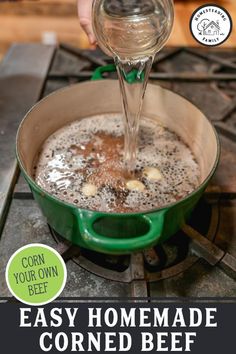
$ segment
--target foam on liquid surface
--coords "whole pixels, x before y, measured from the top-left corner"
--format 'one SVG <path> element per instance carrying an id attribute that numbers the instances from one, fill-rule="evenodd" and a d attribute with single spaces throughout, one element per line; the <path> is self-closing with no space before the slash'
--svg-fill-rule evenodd
<path id="1" fill-rule="evenodd" d="M 123 122 L 120 114 L 109 114 L 96 116 L 73 122 L 54 133 L 44 142 L 35 165 L 35 179 L 38 185 L 58 198 L 84 209 L 111 212 L 130 212 L 145 211 L 163 206 L 181 199 L 193 191 L 199 184 L 200 176 L 199 167 L 191 151 L 177 135 L 166 128 L 149 119 L 142 119 L 140 128 L 138 153 L 135 176 L 127 176 L 123 168 Z M 143 172 L 146 167 L 153 167 L 159 170 L 162 178 L 158 180 L 148 179 Z M 131 179 L 141 181 L 145 187 L 143 191 L 130 191 L 127 187 L 127 182 Z M 86 185 L 96 186 L 96 192 L 89 196 L 82 193 Z"/>

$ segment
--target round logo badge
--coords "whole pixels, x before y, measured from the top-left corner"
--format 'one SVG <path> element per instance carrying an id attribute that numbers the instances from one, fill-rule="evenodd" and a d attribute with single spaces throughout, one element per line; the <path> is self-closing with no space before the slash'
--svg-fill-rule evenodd
<path id="1" fill-rule="evenodd" d="M 217 46 L 221 44 L 227 40 L 231 34 L 233 25 L 231 17 L 227 10 L 217 5 L 213 4 L 208 4 L 200 7 L 196 9 L 191 18 L 190 23 L 190 29 L 194 38 L 201 44 L 207 46 Z"/>
<path id="2" fill-rule="evenodd" d="M 58 297 L 64 288 L 67 276 L 67 270 L 64 261 L 58 252 L 52 248 L 43 244 L 38 244 L 30 244 L 20 248 L 12 255 L 8 262 L 6 269 L 6 281 L 9 289 L 13 296 L 25 304 L 38 306 L 46 304 L 52 301 Z"/>

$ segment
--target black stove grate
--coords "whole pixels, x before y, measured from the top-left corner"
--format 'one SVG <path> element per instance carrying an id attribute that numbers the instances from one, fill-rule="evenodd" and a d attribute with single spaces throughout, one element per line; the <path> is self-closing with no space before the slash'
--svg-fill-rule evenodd
<path id="1" fill-rule="evenodd" d="M 223 265 L 220 263 L 225 256 L 225 253 L 213 244 L 217 234 L 219 222 L 219 207 L 218 203 L 208 203 L 204 197 L 198 205 L 189 221 L 189 224 L 184 226 L 178 233 L 171 237 L 171 239 L 161 245 L 159 245 L 135 255 L 135 257 L 139 257 L 140 261 L 139 268 L 142 275 L 140 280 L 151 282 L 165 279 L 178 274 L 189 268 L 201 258 L 203 258 L 209 263 L 213 265 Z M 53 238 L 58 245 L 55 246 L 66 262 L 71 259 L 77 264 L 88 271 L 101 277 L 115 281 L 126 282 L 131 282 L 136 279 L 136 275 L 132 271 L 134 256 L 112 256 L 81 248 L 68 242 L 49 226 Z M 224 268 L 228 275 L 236 279 L 236 270 L 234 266 L 229 269 Z M 202 221 L 199 226 L 199 217 Z"/>
<path id="2" fill-rule="evenodd" d="M 91 296 L 96 295 L 130 297 L 130 282 L 133 296 L 227 296 L 232 297 L 236 295 L 235 275 L 236 271 L 236 230 L 235 226 L 236 212 L 236 109 L 236 51 L 231 49 L 214 49 L 166 48 L 156 57 L 151 74 L 150 80 L 184 96 L 198 106 L 210 119 L 220 135 L 222 150 L 221 162 L 217 172 L 189 223 L 175 236 L 165 244 L 132 256 L 112 257 L 105 256 L 81 249 L 66 242 L 52 230 L 50 231 L 37 206 L 27 185 L 21 176 L 16 183 L 16 168 L 7 181 L 8 185 L 5 189 L 9 191 L 0 201 L 0 226 L 3 230 L 0 242 L 0 284 L 4 294 L 8 294 L 4 279 L 4 271 L 7 261 L 15 250 L 27 243 L 34 242 L 44 242 L 57 248 L 67 263 L 69 279 L 63 296 Z M 17 51 L 14 60 L 14 69 L 19 61 L 19 51 L 22 58 L 27 54 L 27 59 L 36 56 L 42 63 L 47 54 L 52 60 L 41 94 L 41 98 L 55 90 L 65 86 L 90 79 L 95 69 L 99 66 L 111 63 L 111 59 L 98 50 L 94 51 L 85 51 L 63 44 L 56 49 L 53 57 L 52 50 L 39 47 L 30 48 L 26 45 Z M 5 156 L 14 144 L 15 132 L 11 131 L 7 141 L 0 139 L 1 163 L 1 156 Z M 104 78 L 116 78 L 116 73 L 106 74 Z M 15 103 L 16 116 L 17 118 L 20 110 Z M 31 91 L 26 90 L 24 94 L 27 99 Z M 13 123 L 16 129 L 18 125 L 18 117 Z M 44 73 L 48 69 L 45 63 Z"/>

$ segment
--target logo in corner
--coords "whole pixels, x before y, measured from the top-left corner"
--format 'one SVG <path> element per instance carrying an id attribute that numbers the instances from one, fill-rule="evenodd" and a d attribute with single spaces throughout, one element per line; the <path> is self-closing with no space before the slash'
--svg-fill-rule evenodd
<path id="1" fill-rule="evenodd" d="M 233 25 L 232 19 L 230 15 L 226 9 L 217 5 L 211 4 L 207 4 L 209 5 L 204 5 L 196 9 L 193 14 L 190 21 L 190 29 L 193 36 L 200 44 L 207 46 L 218 46 L 226 41 L 229 37 L 232 31 Z"/>

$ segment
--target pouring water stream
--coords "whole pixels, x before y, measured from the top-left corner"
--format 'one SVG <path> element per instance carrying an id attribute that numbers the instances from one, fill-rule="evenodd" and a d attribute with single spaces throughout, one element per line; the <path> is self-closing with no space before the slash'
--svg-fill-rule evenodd
<path id="1" fill-rule="evenodd" d="M 100 46 L 107 54 L 112 55 L 115 62 L 118 74 L 122 101 L 124 120 L 124 166 L 127 177 L 133 177 L 135 169 L 138 139 L 139 126 L 145 92 L 150 72 L 155 54 L 162 48 L 170 35 L 173 23 L 173 4 L 172 0 L 123 0 L 119 1 L 115 0 L 95 0 L 93 6 L 93 23 L 94 31 Z"/>
<path id="2" fill-rule="evenodd" d="M 132 175 L 135 169 L 137 149 L 139 126 L 144 97 L 148 79 L 152 64 L 154 58 L 150 57 L 131 62 L 127 61 L 121 61 L 116 56 L 115 61 L 119 79 L 123 106 L 124 116 L 124 165 L 127 175 Z M 133 83 L 129 82 L 128 76 L 130 73 L 135 75 Z"/>

